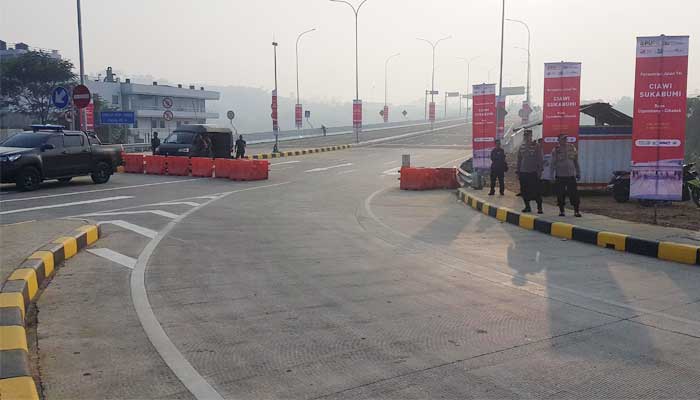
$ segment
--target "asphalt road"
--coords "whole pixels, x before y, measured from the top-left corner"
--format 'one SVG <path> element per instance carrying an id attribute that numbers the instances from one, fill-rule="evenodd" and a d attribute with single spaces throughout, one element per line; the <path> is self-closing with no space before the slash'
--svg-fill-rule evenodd
<path id="1" fill-rule="evenodd" d="M 41 296 L 38 332 L 43 386 L 48 398 L 307 398 L 698 398 L 700 394 L 700 320 L 700 271 L 689 267 L 561 240 L 500 223 L 459 204 L 451 191 L 409 192 L 398 190 L 397 173 L 402 154 L 411 154 L 414 166 L 453 166 L 468 156 L 463 126 L 387 144 L 273 161 L 270 181 L 251 183 L 210 180 L 192 180 L 116 191 L 108 196 L 134 195 L 108 205 L 123 209 L 96 215 L 93 204 L 55 208 L 55 212 L 83 214 L 103 223 L 105 235 L 95 247 L 73 258 Z M 166 177 L 137 177 L 125 175 L 122 179 L 153 183 L 173 179 Z M 16 213 L 28 218 L 41 218 L 41 210 Z M 84 193 L 75 199 L 91 198 L 98 193 Z"/>

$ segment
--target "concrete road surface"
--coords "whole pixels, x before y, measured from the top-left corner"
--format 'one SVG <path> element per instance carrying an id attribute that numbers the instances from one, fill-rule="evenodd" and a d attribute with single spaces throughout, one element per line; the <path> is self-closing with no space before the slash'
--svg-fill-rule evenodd
<path id="1" fill-rule="evenodd" d="M 410 153 L 415 166 L 453 166 L 469 155 L 461 146 L 466 142 L 462 127 L 387 144 L 273 161 L 270 181 L 253 183 L 202 180 L 162 183 L 173 178 L 124 176 L 121 185 L 160 183 L 157 195 L 138 187 L 100 196 L 135 196 L 100 207 L 113 209 L 99 214 L 91 204 L 72 212 L 101 222 L 106 235 L 93 248 L 73 258 L 41 296 L 38 331 L 43 387 L 48 398 L 347 399 L 370 398 L 700 398 L 700 308 L 700 270 L 550 237 L 497 221 L 459 204 L 451 191 L 411 192 L 398 190 L 397 172 L 403 154 Z M 25 217 L 42 218 L 38 209 Z"/>

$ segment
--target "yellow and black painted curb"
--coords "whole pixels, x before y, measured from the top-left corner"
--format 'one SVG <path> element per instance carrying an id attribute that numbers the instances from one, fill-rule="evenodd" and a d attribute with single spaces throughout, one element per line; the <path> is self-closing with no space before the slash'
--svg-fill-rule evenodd
<path id="1" fill-rule="evenodd" d="M 532 215 L 518 212 L 508 208 L 496 206 L 470 194 L 465 189 L 458 189 L 457 195 L 460 200 L 472 208 L 484 214 L 525 229 L 538 231 L 556 237 L 596 245 L 602 247 L 655 258 L 687 264 L 700 265 L 700 247 L 691 245 L 664 241 L 658 241 L 639 238 L 630 235 L 582 227 L 562 222 L 556 222 Z"/>
<path id="2" fill-rule="evenodd" d="M 316 148 L 300 150 L 281 152 L 277 153 L 263 153 L 246 156 L 245 158 L 250 159 L 270 159 L 303 155 L 323 152 L 327 152 L 346 149 L 353 147 L 349 144 L 345 145 L 337 145 L 333 146 Z"/>
<path id="3" fill-rule="evenodd" d="M 53 276 L 57 267 L 66 260 L 74 256 L 79 251 L 97 241 L 101 233 L 98 225 L 85 225 L 41 247 L 24 260 L 10 275 L 4 283 L 0 292 L 0 399 L 39 399 L 37 387 L 33 379 L 29 362 L 26 329 L 26 314 L 31 304 L 36 302 L 40 288 Z"/>

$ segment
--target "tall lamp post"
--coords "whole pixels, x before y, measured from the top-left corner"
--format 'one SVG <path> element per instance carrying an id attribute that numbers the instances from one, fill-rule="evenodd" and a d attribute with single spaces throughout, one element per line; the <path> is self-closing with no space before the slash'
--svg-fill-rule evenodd
<path id="1" fill-rule="evenodd" d="M 355 17 L 355 46 L 356 76 L 356 95 L 353 104 L 353 126 L 356 136 L 356 142 L 359 143 L 359 134 L 362 124 L 362 104 L 359 98 L 359 68 L 358 33 L 358 14 L 361 8 L 367 0 L 362 0 L 357 7 L 353 6 L 350 2 L 343 0 L 329 0 L 332 2 L 346 3 L 352 10 Z"/>
<path id="2" fill-rule="evenodd" d="M 472 88 L 470 86 L 470 66 L 472 62 L 481 57 L 482 56 L 477 56 L 470 58 L 466 58 L 458 57 L 458 59 L 465 61 L 467 65 L 467 74 L 466 79 L 467 77 L 466 86 L 466 92 L 467 94 L 471 93 Z M 469 114 L 469 98 L 467 97 L 466 112 L 467 117 Z"/>
<path id="3" fill-rule="evenodd" d="M 296 81 L 297 101 L 295 107 L 295 124 L 298 132 L 302 126 L 303 122 L 302 117 L 303 110 L 302 109 L 302 104 L 300 103 L 299 82 L 299 61 L 298 48 L 299 42 L 302 36 L 317 29 L 313 28 L 299 34 L 296 40 L 295 48 L 296 66 Z"/>
<path id="4" fill-rule="evenodd" d="M 434 42 L 426 39 L 421 38 L 417 38 L 417 40 L 423 41 L 429 44 L 432 48 L 432 62 L 431 85 L 431 93 L 430 109 L 429 114 L 431 125 L 431 130 L 433 129 L 433 125 L 435 117 L 435 110 L 434 97 L 435 91 L 434 87 L 435 69 L 435 51 L 437 46 L 440 42 L 451 38 L 451 36 L 446 36 Z"/>
<path id="5" fill-rule="evenodd" d="M 84 63 L 83 48 L 82 29 L 81 8 L 81 4 L 80 0 L 77 0 L 77 23 L 78 31 L 79 53 L 79 59 L 80 81 L 81 85 L 85 84 L 84 83 Z M 80 116 L 81 126 L 83 130 L 87 131 L 87 115 L 84 109 L 79 109 Z"/>
<path id="6" fill-rule="evenodd" d="M 272 110 L 271 114 L 273 125 L 273 130 L 275 137 L 275 143 L 273 149 L 273 153 L 279 153 L 279 135 L 278 114 L 278 110 L 277 95 L 278 91 L 277 68 L 277 62 L 276 49 L 278 44 L 273 37 L 272 47 L 273 45 L 274 59 L 274 90 L 272 96 L 272 102 L 271 106 Z"/>
<path id="7" fill-rule="evenodd" d="M 384 123 L 388 123 L 388 82 L 388 64 L 391 59 L 400 55 L 400 53 L 395 53 L 387 58 L 385 62 L 385 93 L 384 104 L 383 115 Z"/>
<path id="8" fill-rule="evenodd" d="M 529 26 L 524 21 L 513 19 L 506 19 L 507 21 L 522 24 L 526 29 L 528 34 L 527 47 L 526 51 L 528 55 L 528 66 L 527 79 L 526 100 L 529 104 L 530 100 L 530 96 L 531 74 L 531 34 Z"/>

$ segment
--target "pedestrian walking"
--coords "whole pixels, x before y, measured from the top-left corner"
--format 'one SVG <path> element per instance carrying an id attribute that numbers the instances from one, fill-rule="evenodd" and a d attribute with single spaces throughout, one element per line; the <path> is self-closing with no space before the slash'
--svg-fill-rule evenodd
<path id="1" fill-rule="evenodd" d="M 321 125 L 322 130 L 324 138 L 327 134 L 327 127 L 326 129 L 325 125 Z"/>
<path id="2" fill-rule="evenodd" d="M 495 142 L 496 147 L 491 152 L 490 156 L 491 160 L 490 179 L 490 191 L 488 195 L 494 195 L 495 193 L 496 180 L 498 180 L 500 196 L 503 196 L 505 191 L 504 176 L 508 169 L 505 152 L 501 145 L 501 141 L 497 139 Z"/>
<path id="3" fill-rule="evenodd" d="M 580 198 L 577 186 L 577 182 L 580 178 L 580 169 L 578 161 L 578 156 L 576 147 L 572 144 L 567 142 L 567 134 L 559 134 L 558 143 L 551 154 L 551 162 L 552 174 L 555 178 L 555 189 L 557 193 L 557 201 L 560 212 L 559 216 L 565 216 L 565 210 L 564 208 L 567 195 L 570 203 L 573 207 L 575 217 L 582 217 L 579 210 L 580 202 Z"/>
<path id="4" fill-rule="evenodd" d="M 159 137 L 158 139 L 158 134 L 157 132 L 153 132 L 153 136 L 151 140 L 152 155 L 156 155 L 156 151 L 158 147 L 159 147 L 161 143 Z"/>
<path id="5" fill-rule="evenodd" d="M 239 138 L 236 140 L 235 145 L 235 151 L 236 155 L 235 157 L 236 159 L 241 158 L 245 158 L 245 155 L 246 141 L 244 140 L 242 135 L 239 135 Z"/>
<path id="6" fill-rule="evenodd" d="M 542 215 L 542 200 L 540 180 L 543 169 L 543 159 L 541 146 L 532 141 L 532 130 L 524 130 L 524 141 L 518 149 L 516 172 L 519 179 L 521 189 L 521 193 L 525 206 L 522 212 L 527 213 L 532 211 L 530 203 L 533 200 L 537 203 L 537 213 Z"/>

